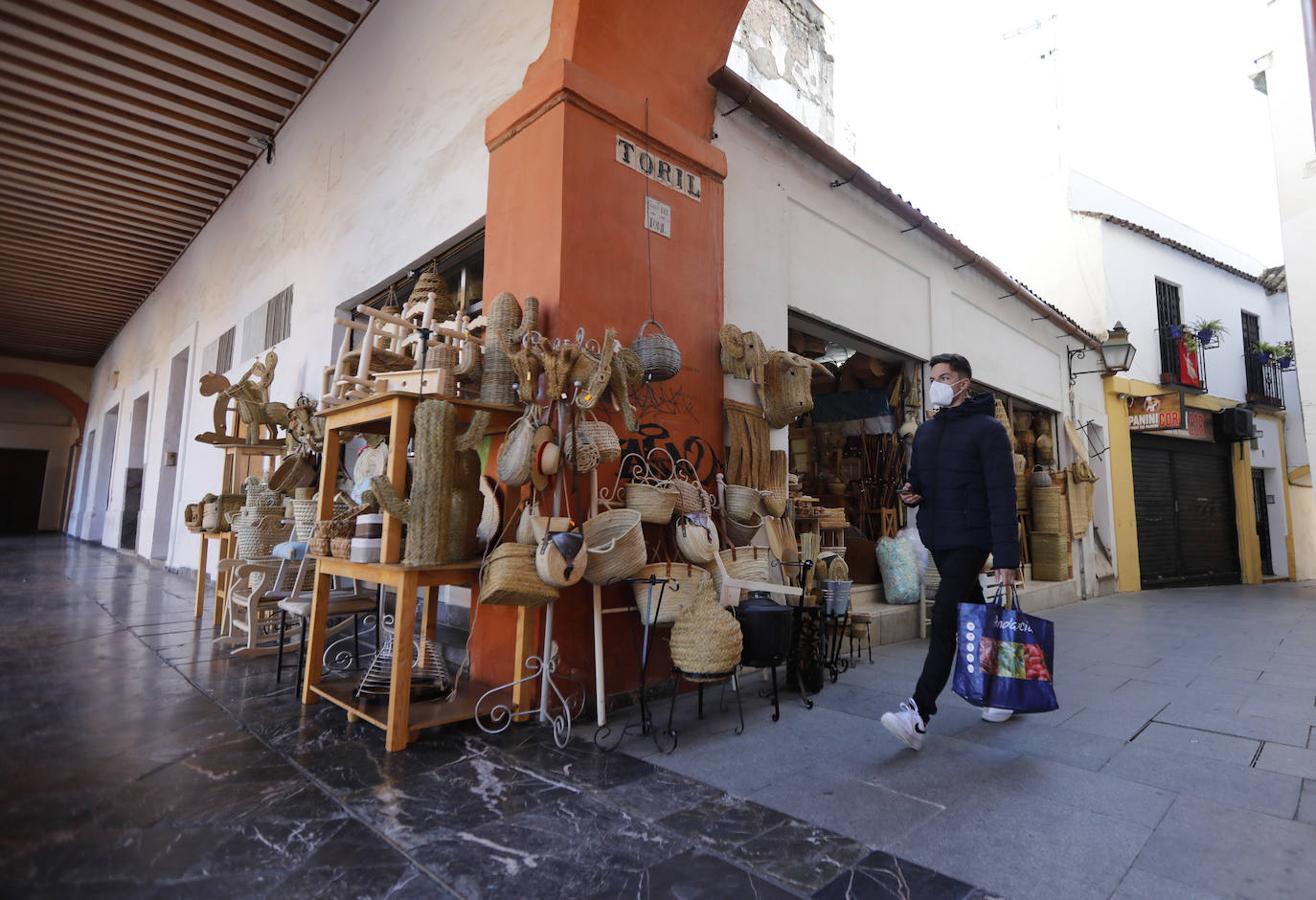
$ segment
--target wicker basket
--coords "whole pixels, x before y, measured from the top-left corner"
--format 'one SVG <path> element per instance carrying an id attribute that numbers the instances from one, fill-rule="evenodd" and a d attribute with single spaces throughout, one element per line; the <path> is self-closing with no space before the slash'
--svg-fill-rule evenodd
<path id="1" fill-rule="evenodd" d="M 336 537 L 331 539 L 330 544 L 330 551 L 332 556 L 336 558 L 347 559 L 351 559 L 352 551 L 352 537 Z"/>
<path id="2" fill-rule="evenodd" d="M 710 518 L 705 524 L 697 523 L 688 518 L 682 517 L 676 522 L 676 545 L 682 556 L 688 561 L 702 566 L 713 562 L 718 546 L 718 534 L 715 526 Z"/>
<path id="3" fill-rule="evenodd" d="M 670 643 L 672 664 L 690 681 L 708 681 L 726 677 L 736 670 L 742 652 L 743 640 L 740 626 L 733 615 L 714 601 L 696 602 L 681 612 L 673 626 Z"/>
<path id="4" fill-rule="evenodd" d="M 625 488 L 625 496 L 626 508 L 640 513 L 641 521 L 651 524 L 666 524 L 670 522 L 674 513 L 678 497 L 678 491 L 667 482 L 630 481 Z"/>
<path id="5" fill-rule="evenodd" d="M 755 520 L 763 512 L 763 496 L 758 490 L 745 486 L 727 483 L 724 487 L 724 509 L 727 516 L 743 524 L 747 524 Z"/>
<path id="6" fill-rule="evenodd" d="M 583 523 L 583 531 L 590 558 L 585 578 L 591 583 L 600 586 L 615 583 L 631 576 L 645 565 L 647 556 L 641 525 L 640 513 L 632 509 L 617 509 L 599 513 Z"/>
<path id="7" fill-rule="evenodd" d="M 1053 485 L 1051 473 L 1046 467 L 1037 464 L 1029 475 L 1029 480 L 1030 486 L 1041 487 L 1048 487 Z"/>
<path id="8" fill-rule="evenodd" d="M 254 510 L 274 509 L 282 506 L 283 496 L 276 490 L 272 489 L 268 483 L 262 481 L 253 475 L 248 478 L 244 484 L 245 500 L 244 506 Z"/>
<path id="9" fill-rule="evenodd" d="M 529 480 L 531 472 L 533 436 L 537 426 L 533 418 L 528 414 L 520 419 L 509 429 L 496 457 L 496 470 L 498 479 L 508 485 L 515 486 L 523 485 Z"/>
<path id="10" fill-rule="evenodd" d="M 662 381 L 674 377 L 681 369 L 681 353 L 675 341 L 666 334 L 661 324 L 651 319 L 643 323 L 638 334 L 631 347 L 641 361 L 645 380 L 650 381 Z M 646 335 L 645 330 L 651 325 L 655 327 L 656 333 Z"/>
<path id="11" fill-rule="evenodd" d="M 1068 508 L 1066 498 L 1059 488 L 1050 486 L 1043 487 L 1035 485 L 1031 487 L 1032 495 L 1032 513 L 1031 530 L 1036 533 L 1047 534 L 1070 535 Z"/>
<path id="12" fill-rule="evenodd" d="M 302 454 L 295 454 L 285 458 L 269 477 L 269 488 L 280 493 L 291 495 L 296 489 L 310 486 L 316 483 L 319 472 Z"/>
<path id="13" fill-rule="evenodd" d="M 292 501 L 293 507 L 294 533 L 297 540 L 308 541 L 314 529 L 316 522 L 315 518 L 319 501 L 315 499 L 296 499 Z"/>
<path id="14" fill-rule="evenodd" d="M 539 576 L 534 559 L 536 548 L 532 545 L 510 542 L 501 544 L 489 553 L 482 568 L 478 600 L 479 604 L 531 607 L 542 607 L 558 597 L 558 590 L 544 582 Z"/>
<path id="15" fill-rule="evenodd" d="M 244 560 L 268 559 L 272 556 L 274 546 L 287 539 L 288 529 L 283 523 L 282 516 L 276 512 L 268 515 L 244 516 L 234 520 L 233 531 L 236 537 L 236 556 Z"/>
<path id="16" fill-rule="evenodd" d="M 1016 506 L 1017 510 L 1022 511 L 1029 508 L 1029 477 L 1026 472 L 1022 472 L 1015 475 L 1015 484 Z"/>
<path id="17" fill-rule="evenodd" d="M 563 451 L 569 464 L 579 472 L 588 472 L 602 463 L 613 462 L 620 458 L 621 451 L 619 438 L 610 424 L 594 419 L 586 419 L 577 423 L 574 429 L 568 432 L 564 442 Z M 581 449 L 580 453 L 576 453 L 576 443 L 578 439 Z"/>
<path id="18" fill-rule="evenodd" d="M 705 569 L 686 563 L 668 563 L 647 564 L 632 577 L 647 579 L 651 576 L 666 580 L 666 585 L 654 584 L 653 589 L 653 603 L 660 606 L 655 617 L 650 606 L 650 585 L 646 582 L 632 584 L 636 604 L 642 621 L 649 625 L 673 623 L 684 609 L 696 602 L 716 600 L 713 578 Z M 661 591 L 661 605 L 657 602 Z"/>
<path id="19" fill-rule="evenodd" d="M 725 521 L 726 536 L 731 544 L 737 546 L 750 545 L 764 523 L 761 517 L 757 517 L 751 522 L 743 523 L 727 517 Z"/>
<path id="20" fill-rule="evenodd" d="M 1030 535 L 1032 576 L 1035 581 L 1064 581 L 1069 579 L 1072 550 L 1071 537 L 1067 534 L 1047 534 L 1034 532 Z"/>
<path id="21" fill-rule="evenodd" d="M 239 514 L 245 497 L 241 494 L 223 494 L 214 500 L 206 503 L 203 512 L 203 529 L 208 532 L 217 533 L 230 531 L 229 516 Z"/>
<path id="22" fill-rule="evenodd" d="M 729 577 L 735 580 L 766 582 L 771 582 L 771 555 L 768 547 L 734 546 L 720 552 L 722 563 Z M 706 567 L 712 576 L 716 593 L 720 598 L 722 585 L 721 573 L 715 562 Z"/>

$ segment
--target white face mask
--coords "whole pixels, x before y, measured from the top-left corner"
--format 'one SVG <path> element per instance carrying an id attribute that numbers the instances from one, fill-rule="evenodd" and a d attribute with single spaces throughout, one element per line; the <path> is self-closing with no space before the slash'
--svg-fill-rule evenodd
<path id="1" fill-rule="evenodd" d="M 930 384 L 928 395 L 929 404 L 934 407 L 948 407 L 955 401 L 955 387 L 951 384 L 934 380 Z"/>

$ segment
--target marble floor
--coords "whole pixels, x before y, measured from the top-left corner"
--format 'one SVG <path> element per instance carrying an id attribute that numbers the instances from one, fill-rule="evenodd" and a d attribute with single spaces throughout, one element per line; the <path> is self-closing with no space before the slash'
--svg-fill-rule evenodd
<path id="1" fill-rule="evenodd" d="M 0 895 L 30 897 L 502 897 L 844 897 L 961 898 L 990 896 L 969 883 L 892 854 L 889 840 L 862 839 L 719 786 L 722 775 L 695 776 L 666 767 L 688 749 L 659 760 L 637 758 L 643 741 L 630 740 L 619 753 L 603 754 L 590 742 L 592 728 L 560 750 L 541 726 L 519 726 L 495 738 L 467 726 L 428 732 L 404 753 L 387 754 L 379 730 L 347 723 L 342 712 L 326 704 L 302 708 L 288 679 L 276 686 L 272 658 L 233 659 L 192 616 L 193 582 L 120 553 L 57 536 L 0 539 L 0 647 L 5 689 L 0 697 Z M 792 708 L 778 729 L 768 723 L 763 699 L 747 698 L 750 731 L 733 740 L 716 715 L 697 723 L 684 699 L 680 711 L 692 759 L 709 760 L 698 741 L 722 736 L 728 768 L 745 749 L 787 733 L 802 717 Z M 827 770 L 829 755 L 801 756 L 797 746 L 793 758 Z M 851 809 L 860 798 L 836 795 L 831 805 Z M 812 773 L 802 772 L 794 783 L 807 792 Z"/>

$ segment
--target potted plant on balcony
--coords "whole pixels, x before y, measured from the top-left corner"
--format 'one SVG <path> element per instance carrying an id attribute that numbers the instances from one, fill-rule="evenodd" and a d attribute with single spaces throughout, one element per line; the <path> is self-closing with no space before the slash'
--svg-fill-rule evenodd
<path id="1" fill-rule="evenodd" d="M 1203 346 L 1211 344 L 1216 337 L 1228 334 L 1228 330 L 1220 319 L 1209 319 L 1199 318 L 1189 326 L 1189 331 L 1195 342 Z"/>
<path id="2" fill-rule="evenodd" d="M 1268 364 L 1278 359 L 1282 353 L 1282 348 L 1278 345 L 1273 344 L 1262 341 L 1258 341 L 1253 347 L 1253 351 L 1257 360 L 1264 364 Z"/>
<path id="3" fill-rule="evenodd" d="M 1293 368 L 1295 363 L 1294 346 L 1292 340 L 1283 342 L 1279 345 L 1276 360 L 1281 370 L 1289 370 Z"/>

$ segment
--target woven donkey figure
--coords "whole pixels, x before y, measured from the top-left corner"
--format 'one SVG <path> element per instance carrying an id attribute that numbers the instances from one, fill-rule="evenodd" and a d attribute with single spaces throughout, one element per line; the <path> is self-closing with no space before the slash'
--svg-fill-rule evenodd
<path id="1" fill-rule="evenodd" d="M 369 490 L 384 511 L 409 525 L 403 562 L 415 565 L 431 565 L 462 561 L 461 554 L 472 546 L 481 507 L 468 496 L 458 496 L 473 491 L 478 502 L 478 478 L 469 478 L 471 471 L 478 472 L 478 455 L 473 448 L 482 440 L 489 422 L 489 412 L 475 412 L 465 433 L 459 436 L 456 430 L 456 407 L 444 400 L 426 400 L 417 405 L 414 416 L 415 451 L 410 499 L 400 500 L 387 476 L 377 476 L 370 481 Z M 456 521 L 458 513 L 463 521 Z"/>

